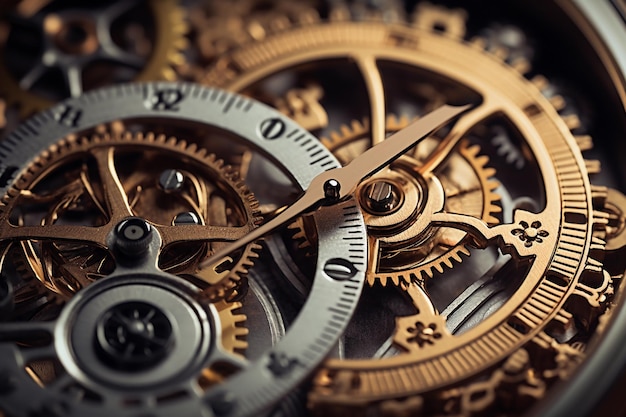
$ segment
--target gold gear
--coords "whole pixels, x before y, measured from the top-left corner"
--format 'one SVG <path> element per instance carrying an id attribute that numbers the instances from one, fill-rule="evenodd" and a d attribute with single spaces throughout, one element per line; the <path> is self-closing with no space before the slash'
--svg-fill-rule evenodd
<path id="1" fill-rule="evenodd" d="M 132 81 L 167 80 L 176 80 L 177 76 L 174 67 L 182 64 L 185 58 L 182 52 L 187 46 L 186 34 L 188 29 L 184 16 L 185 12 L 178 4 L 179 0 L 145 0 L 154 21 L 154 39 L 151 39 L 147 58 L 142 67 L 132 79 Z M 12 71 L 6 66 L 10 59 L 5 56 L 0 62 L 0 93 L 8 106 L 18 107 L 22 118 L 50 106 L 54 103 L 50 98 L 22 87 Z M 101 41 L 98 37 L 94 22 L 80 18 L 67 23 L 54 13 L 48 13 L 42 21 L 42 25 L 48 25 L 46 30 L 42 27 L 42 31 L 52 37 L 70 30 L 72 25 L 85 34 L 84 41 L 76 51 L 74 46 L 69 40 L 65 46 L 58 47 L 65 50 L 68 55 L 83 56 L 96 53 Z M 16 8 L 16 13 L 22 15 L 26 20 L 35 14 L 48 3 L 34 0 L 23 0 Z M 0 20 L 0 53 L 5 54 L 11 31 L 9 20 Z M 40 62 L 40 69 L 44 72 L 56 67 Z M 81 91 L 88 89 L 83 86 L 81 80 Z M 134 33 L 133 39 L 139 37 Z M 125 4 L 120 1 L 116 4 Z"/>
<path id="2" fill-rule="evenodd" d="M 208 239 L 205 227 L 217 227 L 224 233 L 231 233 L 231 229 L 252 230 L 260 221 L 257 201 L 234 171 L 196 145 L 161 135 L 120 132 L 84 138 L 66 138 L 40 154 L 17 179 L 2 200 L 0 219 L 5 230 L 14 232 L 13 246 L 22 258 L 23 271 L 36 278 L 40 286 L 38 294 L 32 292 L 33 286 L 28 278 L 23 297 L 31 301 L 42 296 L 42 289 L 61 300 L 66 299 L 91 282 L 111 272 L 115 265 L 106 242 L 106 236 L 118 222 L 129 216 L 139 216 L 151 223 L 159 232 L 163 241 L 159 261 L 160 269 L 180 276 L 193 276 L 197 271 L 197 265 L 213 251 L 225 243 Z M 209 301 L 215 301 L 234 292 L 257 256 L 258 244 L 250 244 L 232 257 L 234 261 L 217 282 L 202 285 Z M 159 188 L 158 181 L 164 166 L 182 176 L 180 190 L 172 192 Z M 188 219 L 196 219 L 196 224 L 175 224 L 181 213 Z M 42 233 L 42 238 L 33 239 L 28 227 L 34 227 Z M 228 236 L 215 236 L 219 240 L 236 238 Z"/>
<path id="3" fill-rule="evenodd" d="M 466 245 L 464 231 L 440 229 L 430 233 L 427 246 L 423 241 L 413 241 L 409 240 L 393 246 L 385 246 L 385 237 L 398 234 L 411 225 L 406 223 L 406 216 L 397 216 L 398 224 L 393 220 L 400 207 L 396 207 L 392 213 L 382 215 L 364 214 L 369 228 L 370 238 L 380 240 L 374 246 L 379 248 L 378 254 L 369 254 L 379 258 L 375 263 L 379 268 L 367 272 L 368 283 L 373 286 L 378 280 L 383 286 L 390 282 L 396 285 L 420 282 L 433 277 L 435 272 L 443 273 L 445 267 L 452 268 L 454 262 L 462 262 L 462 256 L 469 256 L 469 251 Z M 500 197 L 495 191 L 499 184 L 493 177 L 496 171 L 488 166 L 489 157 L 480 154 L 480 147 L 463 140 L 449 159 L 448 163 L 435 173 L 443 185 L 446 196 L 445 209 L 449 212 L 467 214 L 481 219 L 491 225 L 499 224 L 498 214 L 501 210 L 499 204 Z M 353 121 L 349 126 L 343 125 L 338 132 L 331 133 L 329 137 L 321 138 L 322 143 L 345 165 L 368 148 L 370 131 L 368 119 L 363 122 Z M 393 133 L 407 126 L 410 121 L 408 117 L 399 117 L 390 114 L 386 119 L 386 133 Z M 420 155 L 427 155 L 437 142 L 433 139 L 429 139 L 413 150 L 412 158 L 420 165 Z M 386 180 L 394 182 L 395 175 L 378 174 L 375 181 Z M 357 195 L 362 194 L 371 181 L 366 183 L 357 190 Z M 384 230 L 379 226 L 382 216 L 391 220 L 385 222 Z M 404 172 L 397 164 L 392 164 L 391 171 Z"/>
<path id="4" fill-rule="evenodd" d="M 484 39 L 466 40 L 466 14 L 460 9 L 453 10 L 421 2 L 411 22 L 388 24 L 379 19 L 361 20 L 347 14 L 331 14 L 329 21 L 316 20 L 305 24 L 294 24 L 259 41 L 247 43 L 234 52 L 222 55 L 203 77 L 204 82 L 232 90 L 255 95 L 269 77 L 306 65 L 309 72 L 315 63 L 333 59 L 357 66 L 366 82 L 374 124 L 372 128 L 374 139 L 384 140 L 385 106 L 372 107 L 371 102 L 385 102 L 379 87 L 380 72 L 375 64 L 381 60 L 443 76 L 477 93 L 480 104 L 459 119 L 451 131 L 459 138 L 491 116 L 501 115 L 516 127 L 524 141 L 539 150 L 541 175 L 548 175 L 552 184 L 540 223 L 535 213 L 522 209 L 515 210 L 513 222 L 489 227 L 484 220 L 471 224 L 503 232 L 498 236 L 519 238 L 518 248 L 531 248 L 534 259 L 519 288 L 496 311 L 467 332 L 449 336 L 434 319 L 438 316 L 423 293 L 425 308 L 418 308 L 420 316 L 397 323 L 396 344 L 407 352 L 378 360 L 328 360 L 314 379 L 308 395 L 308 404 L 313 415 L 380 414 L 400 410 L 419 414 L 423 408 L 436 415 L 450 414 L 438 396 L 446 386 L 460 392 L 472 377 L 482 381 L 490 376 L 485 370 L 498 369 L 508 357 L 520 363 L 517 352 L 528 347 L 535 350 L 546 327 L 565 326 L 582 318 L 586 326 L 593 326 L 596 315 L 606 310 L 607 273 L 597 276 L 602 266 L 595 258 L 604 252 L 603 230 L 606 214 L 600 211 L 595 189 L 586 182 L 587 174 L 599 171 L 598 163 L 583 160 L 579 152 L 592 148 L 591 138 L 571 132 L 580 125 L 577 116 L 563 114 L 563 97 L 549 95 L 545 78 L 538 76 L 529 81 L 526 77 L 531 65 L 522 55 L 514 58 L 504 49 L 487 50 Z M 565 204 L 583 205 L 586 231 L 573 232 L 583 227 L 563 217 Z M 565 254 L 574 248 L 565 241 L 571 236 L 583 236 L 585 248 L 569 258 Z M 456 217 L 441 211 L 435 214 L 442 225 Z M 530 373 L 541 379 L 547 366 L 543 363 Z M 559 193 L 576 181 L 576 195 Z M 545 230 L 560 219 L 560 226 Z M 485 162 L 477 158 L 477 166 L 484 167 Z M 492 400 L 485 400 L 484 407 L 492 405 Z M 418 283 L 411 284 L 424 293 Z M 371 145 L 366 144 L 357 154 Z"/>
<path id="5" fill-rule="evenodd" d="M 246 338 L 249 332 L 249 328 L 243 327 L 247 318 L 245 314 L 236 312 L 242 308 L 241 302 L 228 302 L 221 300 L 214 304 L 218 312 L 222 334 L 221 339 L 223 347 L 226 351 L 243 356 L 248 346 Z"/>

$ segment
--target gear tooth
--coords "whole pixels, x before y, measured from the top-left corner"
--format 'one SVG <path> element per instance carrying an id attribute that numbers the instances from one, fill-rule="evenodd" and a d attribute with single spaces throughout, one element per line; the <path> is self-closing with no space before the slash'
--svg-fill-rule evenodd
<path id="1" fill-rule="evenodd" d="M 426 268 L 425 270 L 421 271 L 420 279 L 424 281 L 426 281 L 426 279 L 432 279 L 434 276 L 434 267 L 430 267 L 432 268 Z"/>
<path id="2" fill-rule="evenodd" d="M 460 247 L 459 253 L 469 257 L 470 255 L 470 251 L 468 247 L 464 245 Z"/>
<path id="3" fill-rule="evenodd" d="M 476 157 L 476 164 L 479 166 L 484 167 L 488 164 L 489 160 L 489 157 L 485 155 L 481 155 Z"/>
<path id="4" fill-rule="evenodd" d="M 470 40 L 468 44 L 474 48 L 480 50 L 485 50 L 487 47 L 487 40 L 481 37 L 475 37 Z"/>
<path id="5" fill-rule="evenodd" d="M 396 127 L 399 123 L 397 116 L 394 114 L 388 114 L 386 118 L 386 124 L 387 130 L 395 130 L 395 125 Z"/>
<path id="6" fill-rule="evenodd" d="M 156 136 L 154 132 L 149 132 L 145 134 L 144 139 L 149 142 L 152 143 L 156 142 Z"/>
<path id="7" fill-rule="evenodd" d="M 453 253 L 451 257 L 451 259 L 457 262 L 457 263 L 461 263 L 462 261 L 461 257 L 460 256 L 460 250 L 459 252 Z"/>
<path id="8" fill-rule="evenodd" d="M 587 172 L 591 175 L 598 174 L 601 172 L 601 162 L 598 160 L 585 160 L 585 164 Z"/>
<path id="9" fill-rule="evenodd" d="M 184 152 L 187 151 L 188 151 L 188 145 L 187 141 L 183 140 L 178 140 L 174 137 L 170 137 L 167 141 L 173 144 L 179 149 Z"/>
<path id="10" fill-rule="evenodd" d="M 344 22 L 350 20 L 351 16 L 350 10 L 345 6 L 337 6 L 332 8 L 329 14 L 329 20 L 332 22 Z"/>
<path id="11" fill-rule="evenodd" d="M 491 193 L 490 196 L 490 200 L 495 203 L 496 202 L 500 201 L 501 199 L 500 195 L 493 193 Z M 501 207 L 498 205 L 493 204 L 491 208 L 491 212 L 494 213 L 498 213 L 502 212 L 502 207 Z"/>
<path id="12" fill-rule="evenodd" d="M 589 135 L 578 135 L 574 137 L 578 146 L 581 151 L 588 151 L 592 149 L 593 147 L 593 141 L 591 136 Z"/>
<path id="13" fill-rule="evenodd" d="M 386 281 L 388 281 L 390 277 L 392 282 L 395 286 L 398 286 L 402 280 L 402 277 L 397 275 L 392 275 L 389 277 L 387 277 Z"/>
<path id="14" fill-rule="evenodd" d="M 489 178 L 493 177 L 496 173 L 497 172 L 495 168 L 489 167 L 485 167 L 483 171 L 483 176 L 484 174 L 485 178 Z M 499 183 L 496 181 L 491 181 L 487 183 L 490 184 L 495 184 L 495 187 L 499 186 Z M 487 161 L 485 164 L 486 166 L 489 162 L 489 158 L 487 156 Z"/>
<path id="15" fill-rule="evenodd" d="M 377 280 L 377 277 L 372 276 L 371 274 L 367 274 L 366 281 L 369 286 L 372 287 L 374 286 Z"/>
<path id="16" fill-rule="evenodd" d="M 407 115 L 402 115 L 399 120 L 398 123 L 398 130 L 409 125 L 411 121 Z"/>
<path id="17" fill-rule="evenodd" d="M 543 91 L 548 87 L 549 83 L 546 77 L 542 75 L 535 75 L 531 80 L 532 84 L 541 91 Z"/>
<path id="18" fill-rule="evenodd" d="M 175 137 L 167 137 L 164 142 L 167 146 L 176 147 L 178 142 Z"/>
<path id="19" fill-rule="evenodd" d="M 511 66 L 522 75 L 526 74 L 531 70 L 532 66 L 530 62 L 530 61 L 525 58 L 521 57 L 515 59 L 511 62 Z"/>
<path id="20" fill-rule="evenodd" d="M 501 61 L 505 61 L 506 59 L 510 54 L 508 49 L 504 47 L 500 46 L 498 46 L 490 51 L 492 55 Z"/>
<path id="21" fill-rule="evenodd" d="M 603 205 L 605 200 L 608 198 L 608 187 L 604 186 L 596 185 L 591 185 L 591 191 L 592 199 Z"/>
<path id="22" fill-rule="evenodd" d="M 563 110 L 566 104 L 565 99 L 560 95 L 555 95 L 551 97 L 550 96 L 549 100 L 553 107 L 558 111 L 559 111 Z"/>
<path id="23" fill-rule="evenodd" d="M 177 79 L 177 75 L 176 73 L 172 68 L 166 67 L 167 68 L 163 68 L 161 74 L 163 79 L 169 81 L 173 81 Z"/>
<path id="24" fill-rule="evenodd" d="M 480 151 L 480 146 L 475 144 L 476 145 L 470 145 L 470 144 L 468 140 L 463 140 L 461 146 L 467 154 L 469 156 L 475 158 L 478 154 Z"/>
<path id="25" fill-rule="evenodd" d="M 320 22 L 321 18 L 317 10 L 311 8 L 303 11 L 299 12 L 295 18 L 295 19 L 299 25 L 311 25 Z"/>
<path id="26" fill-rule="evenodd" d="M 341 125 L 340 128 L 341 135 L 346 136 L 350 135 L 351 132 L 350 127 L 349 127 L 346 125 Z"/>
<path id="27" fill-rule="evenodd" d="M 497 190 L 499 186 L 500 188 L 500 181 L 496 180 L 491 180 L 487 181 L 487 186 L 485 187 L 489 192 L 489 198 L 493 201 L 499 201 L 503 198 L 497 193 L 493 191 Z"/>
<path id="28" fill-rule="evenodd" d="M 497 218 L 491 215 L 487 218 L 487 219 L 486 223 L 491 226 L 496 225 L 500 223 L 500 220 Z"/>

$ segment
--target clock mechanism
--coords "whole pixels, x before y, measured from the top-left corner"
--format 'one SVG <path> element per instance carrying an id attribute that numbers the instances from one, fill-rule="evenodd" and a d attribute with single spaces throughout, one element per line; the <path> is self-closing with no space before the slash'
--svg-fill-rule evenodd
<path id="1" fill-rule="evenodd" d="M 621 163 L 626 127 L 623 49 L 617 40 L 626 33 L 625 8 L 617 1 L 554 0 L 540 5 L 521 2 L 400 1 L 154 0 L 92 2 L 23 0 L 0 7 L 0 98 L 3 109 L 0 148 L 0 350 L 0 417 L 109 415 L 254 416 L 446 416 L 623 415 L 625 411 L 611 390 L 626 376 L 626 357 L 620 353 L 626 246 L 626 172 Z"/>

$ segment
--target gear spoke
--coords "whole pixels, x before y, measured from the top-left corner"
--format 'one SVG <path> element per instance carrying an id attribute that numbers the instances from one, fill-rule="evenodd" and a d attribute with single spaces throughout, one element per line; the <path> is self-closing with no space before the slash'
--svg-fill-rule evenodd
<path id="1" fill-rule="evenodd" d="M 144 61 L 141 57 L 122 50 L 111 41 L 109 42 L 102 42 L 101 46 L 101 50 L 99 54 L 100 59 L 108 61 L 137 70 L 139 70 L 145 65 Z"/>
<path id="2" fill-rule="evenodd" d="M 439 143 L 437 147 L 426 159 L 423 164 L 418 168 L 418 172 L 423 176 L 429 175 L 437 169 L 451 154 L 453 150 L 463 137 L 474 127 L 478 124 L 499 111 L 500 107 L 489 101 L 485 101 L 480 105 L 470 110 L 462 115 L 443 140 Z"/>
<path id="3" fill-rule="evenodd" d="M 252 230 L 246 226 L 241 226 L 237 227 L 233 226 L 196 225 L 178 225 L 174 226 L 158 227 L 160 232 L 165 246 L 172 243 L 180 242 L 203 241 L 222 241 L 226 242 L 235 241 L 241 238 Z"/>
<path id="4" fill-rule="evenodd" d="M 2 230 L 2 235 L 1 240 L 37 240 L 64 241 L 94 243 L 104 247 L 105 244 L 105 237 L 108 232 L 104 229 L 87 226 L 61 225 L 25 226 L 15 226 L 5 223 L 5 227 Z"/>
<path id="5" fill-rule="evenodd" d="M 551 238 L 549 233 L 543 230 L 537 230 L 541 224 L 537 222 L 530 224 L 521 219 L 519 222 L 524 229 L 520 229 L 517 224 L 501 224 L 490 228 L 483 220 L 468 215 L 442 212 L 433 214 L 430 220 L 433 225 L 458 229 L 467 232 L 473 239 L 475 245 L 481 248 L 486 247 L 489 243 L 494 242 L 505 252 L 510 252 L 509 248 L 513 248 L 520 257 L 534 256 L 537 250 L 533 250 L 532 239 L 540 243 Z M 528 216 L 537 216 L 533 214 L 519 210 L 516 213 L 516 219 L 521 218 L 525 212 Z M 526 231 L 531 228 L 533 231 Z M 535 239 L 535 235 L 540 236 Z"/>
<path id="6" fill-rule="evenodd" d="M 19 84 L 21 88 L 26 90 L 32 88 L 35 83 L 42 77 L 43 77 L 48 70 L 48 68 L 41 62 L 34 66 L 19 80 Z"/>
<path id="7" fill-rule="evenodd" d="M 67 86 L 69 92 L 71 97 L 76 97 L 80 96 L 83 92 L 82 70 L 77 66 L 72 66 L 67 68 L 63 73 Z"/>
<path id="8" fill-rule="evenodd" d="M 386 136 L 385 118 L 386 119 L 385 99 L 383 81 L 374 56 L 370 55 L 360 54 L 355 57 L 356 62 L 363 77 L 365 82 L 369 97 L 370 105 L 371 141 L 371 145 L 373 146 L 383 141 Z"/>
<path id="9" fill-rule="evenodd" d="M 96 160 L 105 195 L 105 204 L 109 211 L 110 221 L 114 222 L 133 215 L 129 205 L 128 198 L 120 181 L 115 166 L 114 159 L 115 147 L 109 147 L 107 148 L 95 148 L 92 153 Z"/>
<path id="10" fill-rule="evenodd" d="M 29 339 L 43 336 L 52 337 L 56 322 L 31 321 L 27 322 L 20 322 L 0 323 L 0 342 Z"/>
<path id="11" fill-rule="evenodd" d="M 21 350 L 23 359 L 26 363 L 44 359 L 50 359 L 56 357 L 56 351 L 53 344 L 47 346 L 41 347 L 30 347 Z"/>

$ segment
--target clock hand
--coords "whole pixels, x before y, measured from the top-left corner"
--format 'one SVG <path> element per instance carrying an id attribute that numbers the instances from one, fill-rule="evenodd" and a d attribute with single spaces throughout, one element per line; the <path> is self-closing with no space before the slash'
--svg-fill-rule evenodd
<path id="1" fill-rule="evenodd" d="M 208 272 L 210 276 L 216 267 L 228 260 L 227 256 L 234 251 L 258 239 L 288 222 L 297 216 L 314 208 L 323 203 L 330 204 L 343 200 L 354 192 L 359 183 L 379 171 L 436 130 L 470 108 L 470 105 L 460 106 L 454 106 L 444 105 L 397 132 L 351 161 L 348 165 L 321 173 L 314 178 L 307 189 L 301 197 L 275 217 L 236 241 L 231 243 L 215 253 L 199 265 L 200 270 L 198 273 L 201 277 Z M 210 266 L 212 271 L 205 271 Z"/>

